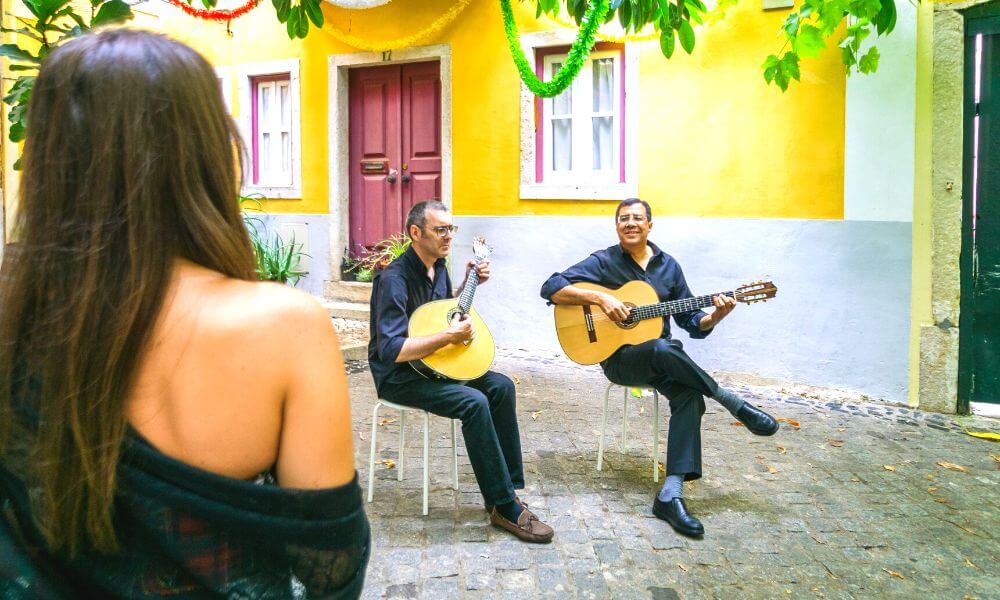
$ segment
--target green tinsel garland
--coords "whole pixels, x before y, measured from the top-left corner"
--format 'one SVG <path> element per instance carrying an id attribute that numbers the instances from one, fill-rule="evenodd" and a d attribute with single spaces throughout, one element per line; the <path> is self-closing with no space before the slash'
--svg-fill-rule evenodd
<path id="1" fill-rule="evenodd" d="M 556 96 L 565 90 L 579 73 L 595 42 L 597 30 L 605 20 L 610 6 L 608 0 L 592 0 L 582 21 L 578 36 L 570 48 L 566 61 L 549 82 L 543 82 L 537 76 L 533 68 L 525 56 L 519 40 L 518 32 L 509 0 L 500 0 L 504 21 L 505 31 L 511 53 L 522 80 L 535 95 L 548 98 Z"/>

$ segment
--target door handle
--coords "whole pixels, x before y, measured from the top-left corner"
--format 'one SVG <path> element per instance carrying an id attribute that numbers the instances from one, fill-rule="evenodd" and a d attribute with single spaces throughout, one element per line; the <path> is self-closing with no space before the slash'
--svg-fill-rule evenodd
<path id="1" fill-rule="evenodd" d="M 392 184 L 396 183 L 398 171 L 395 169 L 390 169 L 386 179 L 388 183 Z"/>
<path id="2" fill-rule="evenodd" d="M 411 181 L 411 177 L 408 173 L 404 173 L 402 177 L 402 182 L 404 183 L 408 183 Z"/>

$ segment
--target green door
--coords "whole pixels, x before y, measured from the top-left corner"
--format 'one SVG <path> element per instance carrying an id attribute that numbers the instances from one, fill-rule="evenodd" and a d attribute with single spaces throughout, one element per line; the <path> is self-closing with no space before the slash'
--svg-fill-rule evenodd
<path id="1" fill-rule="evenodd" d="M 1000 403 L 1000 7 L 996 1 L 966 14 L 966 57 L 964 136 L 963 235 L 961 265 L 961 301 L 959 371 L 959 410 L 968 413 L 969 402 Z"/>

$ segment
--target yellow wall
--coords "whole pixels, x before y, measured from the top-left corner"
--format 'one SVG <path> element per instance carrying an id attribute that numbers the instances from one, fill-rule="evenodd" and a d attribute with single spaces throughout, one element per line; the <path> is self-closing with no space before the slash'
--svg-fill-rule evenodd
<path id="1" fill-rule="evenodd" d="M 656 41 L 643 44 L 640 62 L 639 192 L 659 214 L 727 217 L 842 218 L 845 78 L 835 47 L 818 59 L 802 61 L 802 83 L 793 83 L 786 94 L 764 83 L 760 66 L 766 56 L 781 48 L 776 32 L 789 11 L 761 11 L 758 3 L 742 3 L 721 23 L 700 31 L 693 57 L 679 49 L 669 62 L 661 56 Z M 450 43 L 452 49 L 453 175 L 454 211 L 460 215 L 603 215 L 616 202 L 519 200 L 519 80 L 506 46 L 498 0 L 474 0 L 453 24 L 422 44 Z M 358 51 L 336 41 L 327 33 L 313 31 L 305 41 L 289 41 L 267 1 L 231 26 L 233 36 L 228 36 L 224 25 L 196 20 L 165 4 L 140 4 L 137 24 L 171 34 L 199 49 L 217 66 L 299 57 L 302 101 L 302 199 L 268 201 L 266 210 L 277 213 L 329 213 L 327 115 L 328 55 Z M 455 0 L 394 0 L 384 7 L 353 12 L 323 4 L 329 25 L 370 40 L 400 39 L 424 28 L 454 4 Z M 556 27 L 534 21 L 533 2 L 513 2 L 523 32 Z M 232 91 L 234 114 L 241 110 L 234 82 Z"/>

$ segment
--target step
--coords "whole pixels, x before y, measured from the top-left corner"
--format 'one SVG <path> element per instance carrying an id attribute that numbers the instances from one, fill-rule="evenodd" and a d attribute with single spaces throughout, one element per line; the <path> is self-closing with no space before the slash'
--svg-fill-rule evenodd
<path id="1" fill-rule="evenodd" d="M 345 360 L 366 360 L 369 336 L 369 322 L 365 320 L 350 319 L 335 317 L 332 321 L 340 340 L 341 350 Z"/>
<path id="2" fill-rule="evenodd" d="M 368 282 L 338 281 L 326 281 L 324 288 L 325 298 L 331 301 L 344 302 L 360 303 L 369 304 L 371 295 L 372 284 Z"/>
<path id="3" fill-rule="evenodd" d="M 336 318 L 351 319 L 368 322 L 370 311 L 369 305 L 366 303 L 335 301 L 324 301 L 323 305 L 328 311 L 331 318 Z"/>

